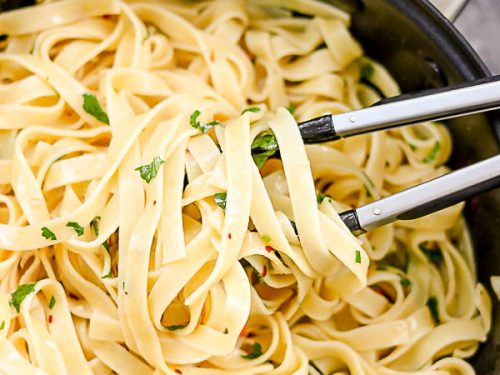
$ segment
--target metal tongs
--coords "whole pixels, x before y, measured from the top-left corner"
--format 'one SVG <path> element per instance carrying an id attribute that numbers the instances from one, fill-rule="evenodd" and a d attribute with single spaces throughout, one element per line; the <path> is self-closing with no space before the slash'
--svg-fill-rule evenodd
<path id="1" fill-rule="evenodd" d="M 441 120 L 468 114 L 483 112 L 500 108 L 500 75 L 458 85 L 415 93 L 382 100 L 370 107 L 346 113 L 322 116 L 298 124 L 304 143 L 319 143 L 337 139 L 419 122 Z M 490 158 L 370 203 L 355 209 L 349 210 L 340 214 L 343 221 L 354 234 L 359 235 L 369 230 L 394 221 L 416 219 L 450 206 L 475 195 L 500 187 L 500 154 Z"/>

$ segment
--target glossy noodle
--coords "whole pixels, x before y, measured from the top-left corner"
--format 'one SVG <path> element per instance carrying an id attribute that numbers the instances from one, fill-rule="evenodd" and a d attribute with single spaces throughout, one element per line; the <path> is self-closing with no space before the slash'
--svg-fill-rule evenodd
<path id="1" fill-rule="evenodd" d="M 0 101 L 0 374 L 365 374 L 471 374 L 475 372 L 465 359 L 473 355 L 490 330 L 491 302 L 483 286 L 476 282 L 472 251 L 459 205 L 421 219 L 387 225 L 356 239 L 341 222 L 337 212 L 361 205 L 447 172 L 445 164 L 453 145 L 444 125 L 429 123 L 305 147 L 295 123 L 323 114 L 350 111 L 399 93 L 398 86 L 383 67 L 363 56 L 361 45 L 349 34 L 349 15 L 331 6 L 311 0 L 278 1 L 172 1 L 62 0 L 0 14 Z"/>

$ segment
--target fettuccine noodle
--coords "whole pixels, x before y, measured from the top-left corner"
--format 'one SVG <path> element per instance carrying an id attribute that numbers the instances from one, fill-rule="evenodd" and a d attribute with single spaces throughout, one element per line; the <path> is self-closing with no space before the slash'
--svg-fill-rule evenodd
<path id="1" fill-rule="evenodd" d="M 398 86 L 383 67 L 367 58 L 348 30 L 350 16 L 332 6 L 311 0 L 237 1 L 61 0 L 0 14 L 0 142 L 0 374 L 336 374 L 472 374 L 475 370 L 464 360 L 473 355 L 490 330 L 491 302 L 484 288 L 476 280 L 470 243 L 458 205 L 422 219 L 386 225 L 356 239 L 339 219 L 338 213 L 448 172 L 444 165 L 451 151 L 451 139 L 444 125 L 428 123 L 317 145 L 304 146 L 296 123 L 316 116 L 358 109 L 399 93 Z"/>

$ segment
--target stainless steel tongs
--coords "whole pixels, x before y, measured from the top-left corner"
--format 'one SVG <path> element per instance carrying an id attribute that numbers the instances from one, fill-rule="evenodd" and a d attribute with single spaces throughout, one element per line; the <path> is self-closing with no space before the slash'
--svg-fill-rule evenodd
<path id="1" fill-rule="evenodd" d="M 500 108 L 500 75 L 458 85 L 385 99 L 370 107 L 342 114 L 327 115 L 300 123 L 299 128 L 305 143 L 319 143 L 337 139 L 419 122 L 441 120 L 459 116 L 487 111 Z M 500 187 L 500 154 L 434 179 L 352 210 L 341 213 L 341 218 L 353 233 L 360 234 L 374 228 L 394 221 L 415 219 L 440 210 L 475 195 Z"/>

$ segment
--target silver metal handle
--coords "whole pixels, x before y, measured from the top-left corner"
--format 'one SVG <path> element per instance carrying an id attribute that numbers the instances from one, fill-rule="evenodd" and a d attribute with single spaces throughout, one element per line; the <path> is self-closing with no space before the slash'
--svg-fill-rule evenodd
<path id="1" fill-rule="evenodd" d="M 425 121 L 441 120 L 468 114 L 477 113 L 500 108 L 500 76 L 494 76 L 453 86 L 407 94 L 382 100 L 373 106 L 350 112 L 332 115 L 327 115 L 306 121 L 298 125 L 305 143 L 318 143 L 332 140 L 342 137 L 352 136 L 369 132 Z"/>
<path id="2" fill-rule="evenodd" d="M 500 154 L 467 167 L 455 171 L 400 192 L 365 205 L 354 210 L 350 210 L 341 214 L 342 219 L 354 233 L 362 233 L 366 231 L 397 220 L 409 220 L 418 218 L 443 209 L 470 197 L 495 188 L 500 187 Z"/>
<path id="3" fill-rule="evenodd" d="M 462 115 L 475 113 L 500 108 L 500 81 L 486 82 L 482 81 L 467 87 L 453 88 L 432 94 L 413 97 L 409 96 L 407 99 L 384 103 L 351 112 L 334 115 L 332 119 L 337 135 L 343 137 L 404 125 L 431 120 L 442 120 Z"/>

